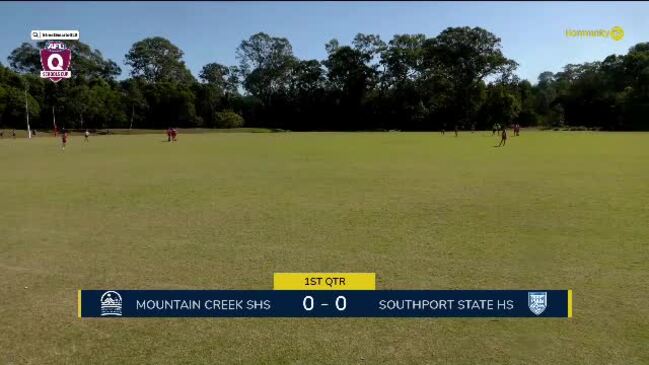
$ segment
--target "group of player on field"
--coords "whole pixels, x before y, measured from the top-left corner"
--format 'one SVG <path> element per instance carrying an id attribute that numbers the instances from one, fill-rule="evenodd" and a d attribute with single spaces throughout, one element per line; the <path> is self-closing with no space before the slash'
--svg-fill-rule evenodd
<path id="1" fill-rule="evenodd" d="M 174 128 L 168 128 L 167 131 L 168 142 L 176 142 L 177 140 L 177 130 Z M 67 144 L 68 137 L 68 133 L 66 129 L 65 128 L 61 130 L 62 146 L 62 148 L 64 151 Z M 90 133 L 87 129 L 84 134 L 85 143 L 86 142 L 88 142 Z M 14 138 L 15 136 L 15 130 L 14 132 Z"/>
<path id="2" fill-rule="evenodd" d="M 498 132 L 500 132 L 501 140 L 497 147 L 505 146 L 507 139 L 507 133 L 506 128 L 499 123 L 495 123 L 492 127 L 492 135 L 494 135 Z M 177 142 L 177 129 L 169 127 L 166 132 L 168 142 Z M 62 143 L 62 150 L 65 150 L 69 136 L 68 131 L 64 128 L 60 131 Z M 520 125 L 517 123 L 512 125 L 514 136 L 520 136 Z M 84 141 L 88 143 L 90 134 L 87 129 L 84 134 Z M 454 130 L 456 138 L 458 135 L 458 127 L 456 123 Z M 15 128 L 12 131 L 12 138 L 15 139 L 16 135 Z M 4 138 L 4 130 L 0 130 L 0 138 Z M 445 124 L 440 132 L 443 136 L 445 133 Z M 36 135 L 36 130 L 32 131 L 32 135 Z M 472 133 L 475 129 L 475 126 L 472 126 Z M 55 130 L 55 137 L 57 133 Z"/>
<path id="3" fill-rule="evenodd" d="M 65 148 L 67 144 L 69 136 L 68 132 L 64 127 L 59 133 L 61 134 L 62 146 L 62 150 L 65 150 Z M 84 133 L 84 141 L 87 142 L 89 141 L 90 132 L 87 129 Z M 55 134 L 56 136 L 56 132 L 55 130 Z"/>
<path id="4" fill-rule="evenodd" d="M 497 147 L 504 146 L 505 146 L 507 138 L 507 133 L 506 128 L 505 126 L 501 126 L 499 123 L 495 123 L 492 128 L 492 135 L 494 135 L 498 132 L 500 132 L 501 138 L 500 142 Z M 514 131 L 514 136 L 520 136 L 520 124 L 516 123 L 512 125 L 513 133 Z"/>
<path id="5" fill-rule="evenodd" d="M 69 138 L 69 134 L 67 129 L 63 128 L 60 130 L 54 129 L 54 134 L 55 138 L 59 133 L 61 137 L 62 146 L 62 150 L 65 150 Z M 177 129 L 169 127 L 167 131 L 168 142 L 177 142 Z M 84 133 L 84 137 L 85 143 L 89 141 L 90 132 L 86 129 Z M 0 139 L 4 139 L 4 130 L 0 130 Z M 16 132 L 14 128 L 12 131 L 12 138 L 15 139 L 16 137 Z M 32 136 L 36 136 L 36 130 L 31 130 Z"/>
<path id="6" fill-rule="evenodd" d="M 59 133 L 61 134 L 62 150 L 65 150 L 68 141 L 69 135 L 67 130 L 64 127 Z M 168 142 L 175 142 L 177 137 L 177 132 L 175 128 L 168 128 L 167 131 Z M 85 143 L 89 141 L 90 132 L 87 129 L 84 133 L 84 137 Z M 15 129 L 13 132 L 13 136 L 15 139 Z M 0 132 L 0 137 L 2 137 L 2 132 Z M 56 136 L 56 130 L 55 133 Z"/>
<path id="7" fill-rule="evenodd" d="M 492 135 L 496 135 L 497 132 L 499 132 L 501 139 L 499 145 L 496 147 L 505 146 L 508 137 L 507 134 L 506 127 L 498 123 L 494 123 L 492 127 Z M 513 130 L 514 136 L 520 136 L 520 124 L 516 123 L 511 126 Z M 457 138 L 459 130 L 457 123 L 454 126 L 454 133 Z M 440 132 L 443 136 L 446 131 L 446 124 L 444 124 Z M 472 125 L 471 128 L 472 134 L 475 130 L 475 125 Z"/>

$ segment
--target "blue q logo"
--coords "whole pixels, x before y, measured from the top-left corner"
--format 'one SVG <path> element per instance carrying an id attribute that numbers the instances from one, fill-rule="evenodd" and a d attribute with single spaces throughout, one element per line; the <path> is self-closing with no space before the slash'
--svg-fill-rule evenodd
<path id="1" fill-rule="evenodd" d="M 119 293 L 115 291 L 108 291 L 103 293 L 100 299 L 101 305 L 101 316 L 122 316 L 122 299 Z"/>
<path id="2" fill-rule="evenodd" d="M 547 292 L 528 292 L 528 306 L 531 311 L 537 316 L 543 313 L 547 307 Z"/>

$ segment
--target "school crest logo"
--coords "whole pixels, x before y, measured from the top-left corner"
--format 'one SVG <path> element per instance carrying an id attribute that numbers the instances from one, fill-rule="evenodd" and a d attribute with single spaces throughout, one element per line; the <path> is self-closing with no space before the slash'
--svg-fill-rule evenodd
<path id="1" fill-rule="evenodd" d="M 40 74 L 41 78 L 45 78 L 49 79 L 55 83 L 65 78 L 71 78 L 71 71 L 69 71 L 71 60 L 71 50 L 67 48 L 63 42 L 57 41 L 51 41 L 46 43 L 45 48 L 40 51 L 42 70 Z"/>
<path id="2" fill-rule="evenodd" d="M 101 309 L 101 316 L 122 316 L 122 300 L 121 296 L 118 292 L 114 291 L 107 291 L 102 294 L 100 299 Z"/>
<path id="3" fill-rule="evenodd" d="M 528 306 L 532 313 L 538 316 L 544 312 L 547 307 L 547 292 L 528 292 Z"/>

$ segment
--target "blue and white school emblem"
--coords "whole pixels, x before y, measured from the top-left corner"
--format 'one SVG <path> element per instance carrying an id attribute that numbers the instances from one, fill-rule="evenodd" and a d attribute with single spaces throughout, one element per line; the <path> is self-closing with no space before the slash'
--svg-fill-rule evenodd
<path id="1" fill-rule="evenodd" d="M 118 292 L 114 291 L 108 291 L 103 293 L 100 299 L 101 307 L 101 316 L 122 316 L 122 300 L 121 296 Z"/>
<path id="2" fill-rule="evenodd" d="M 528 306 L 532 313 L 538 316 L 538 315 L 542 314 L 547 307 L 547 292 L 528 292 Z"/>

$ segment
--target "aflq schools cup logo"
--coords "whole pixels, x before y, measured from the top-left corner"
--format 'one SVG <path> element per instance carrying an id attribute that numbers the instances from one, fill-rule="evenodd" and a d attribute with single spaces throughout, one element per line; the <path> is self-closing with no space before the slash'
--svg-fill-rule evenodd
<path id="1" fill-rule="evenodd" d="M 52 42 L 47 42 L 45 48 L 40 51 L 42 70 L 40 74 L 41 78 L 47 78 L 56 83 L 62 79 L 71 77 L 71 73 L 69 70 L 71 59 L 71 50 L 67 48 L 63 42 L 51 41 Z"/>

